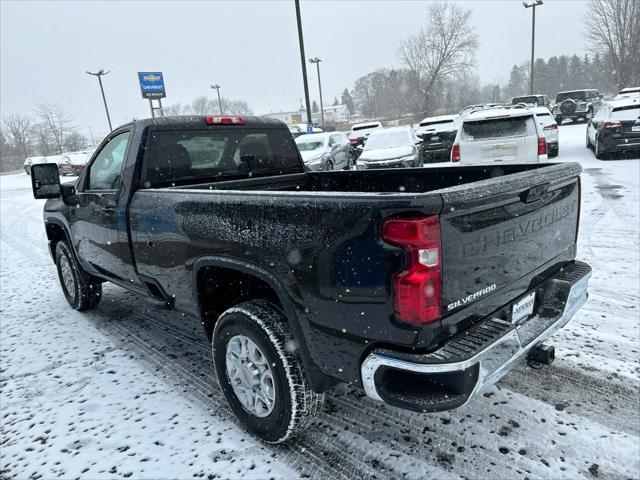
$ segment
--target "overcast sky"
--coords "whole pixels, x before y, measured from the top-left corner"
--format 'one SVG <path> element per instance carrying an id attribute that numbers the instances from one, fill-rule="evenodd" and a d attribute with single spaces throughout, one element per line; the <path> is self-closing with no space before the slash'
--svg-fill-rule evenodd
<path id="1" fill-rule="evenodd" d="M 87 137 L 91 126 L 98 137 L 108 130 L 96 78 L 87 75 L 84 71 L 103 68 L 112 72 L 103 79 L 114 126 L 138 118 L 149 116 L 148 101 L 141 98 L 136 71 L 163 71 L 168 95 L 163 104 L 187 103 L 199 96 L 216 94 L 208 86 L 213 83 L 221 84 L 221 94 L 228 98 L 246 100 L 257 114 L 297 108 L 303 95 L 299 51 L 293 1 L 223 2 L 146 1 L 141 2 L 55 1 L 39 2 L 2 0 L 0 4 L 0 107 L 3 113 L 29 113 L 41 101 L 58 102 L 74 116 L 76 124 Z M 318 1 L 302 1 L 302 16 L 307 57 L 320 56 L 324 100 L 328 103 L 346 87 L 351 89 L 356 78 L 377 68 L 401 66 L 398 56 L 398 45 L 407 35 L 417 32 L 425 21 L 428 1 Z M 478 35 L 477 73 L 483 82 L 507 80 L 512 64 L 525 62 L 530 56 L 531 9 L 525 9 L 520 1 L 476 1 L 457 2 L 473 10 L 472 20 Z M 587 3 L 579 0 L 547 0 L 536 12 L 536 57 L 585 52 L 582 22 Z M 308 71 L 312 99 L 317 99 L 317 79 L 315 68 Z"/>

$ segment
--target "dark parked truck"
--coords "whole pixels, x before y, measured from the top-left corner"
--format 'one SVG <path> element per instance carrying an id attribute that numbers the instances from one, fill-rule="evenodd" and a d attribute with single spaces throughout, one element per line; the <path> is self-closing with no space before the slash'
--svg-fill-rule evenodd
<path id="1" fill-rule="evenodd" d="M 231 409 L 247 429 L 269 442 L 284 441 L 306 426 L 321 408 L 325 391 L 342 382 L 362 387 L 370 398 L 423 413 L 455 409 L 503 376 L 569 320 L 586 300 L 590 266 L 575 260 L 580 201 L 579 164 L 551 164 L 390 169 L 366 171 L 306 172 L 287 126 L 269 118 L 197 117 L 143 119 L 116 129 L 104 141 L 74 185 L 60 185 L 55 164 L 33 165 L 32 181 L 36 198 L 49 198 L 44 207 L 46 233 L 66 300 L 74 309 L 85 310 L 99 303 L 105 280 L 160 299 L 170 307 L 200 319 L 212 344 L 215 372 Z"/>

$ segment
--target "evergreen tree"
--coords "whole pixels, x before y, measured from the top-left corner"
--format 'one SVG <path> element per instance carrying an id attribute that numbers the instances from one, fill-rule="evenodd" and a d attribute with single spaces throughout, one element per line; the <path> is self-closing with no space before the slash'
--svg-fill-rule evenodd
<path id="1" fill-rule="evenodd" d="M 353 115 L 355 112 L 355 105 L 352 97 L 347 88 L 345 88 L 341 96 L 341 103 L 345 105 L 346 105 L 350 115 Z"/>
<path id="2" fill-rule="evenodd" d="M 567 56 L 561 55 L 558 60 L 559 64 L 558 65 L 558 80 L 557 89 L 556 93 L 560 91 L 564 91 L 569 89 L 568 74 L 568 65 L 569 61 Z"/>
<path id="3" fill-rule="evenodd" d="M 547 70 L 547 66 L 545 60 L 541 58 L 537 58 L 534 63 L 534 78 L 533 93 L 535 94 L 544 93 L 546 86 Z"/>
<path id="4" fill-rule="evenodd" d="M 313 99 L 311 108 L 313 113 L 317 113 L 319 112 L 319 108 L 318 103 L 314 100 Z"/>

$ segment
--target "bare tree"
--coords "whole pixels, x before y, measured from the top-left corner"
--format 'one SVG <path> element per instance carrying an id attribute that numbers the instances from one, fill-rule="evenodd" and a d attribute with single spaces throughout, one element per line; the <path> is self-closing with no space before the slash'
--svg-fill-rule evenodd
<path id="1" fill-rule="evenodd" d="M 77 130 L 73 130 L 65 137 L 64 142 L 64 150 L 68 152 L 78 151 L 88 144 L 87 138 L 78 131 Z"/>
<path id="2" fill-rule="evenodd" d="M 11 114 L 3 118 L 3 123 L 8 140 L 14 151 L 21 159 L 23 161 L 28 157 L 32 150 L 31 135 L 33 127 L 33 119 L 27 115 Z"/>
<path id="3" fill-rule="evenodd" d="M 229 99 L 222 97 L 221 101 L 225 114 L 236 115 L 254 115 L 252 110 L 246 101 Z"/>
<path id="4" fill-rule="evenodd" d="M 594 50 L 600 53 L 610 61 L 618 88 L 640 84 L 640 0 L 591 0 L 584 21 L 586 29 L 585 34 Z"/>
<path id="5" fill-rule="evenodd" d="M 74 118 L 64 111 L 59 104 L 41 103 L 37 108 L 37 113 L 44 126 L 48 131 L 52 138 L 56 149 L 56 153 L 62 153 L 66 136 L 71 133 L 72 129 L 71 124 Z"/>
<path id="6" fill-rule="evenodd" d="M 477 37 L 471 24 L 471 10 L 462 8 L 454 3 L 438 2 L 431 5 L 428 10 L 426 25 L 416 34 L 412 35 L 402 42 L 399 53 L 402 61 L 413 73 L 415 79 L 417 100 L 420 104 L 423 112 L 428 111 L 433 95 L 432 89 L 438 81 L 453 77 L 460 77 L 469 71 L 474 65 L 475 53 L 478 45 Z"/>

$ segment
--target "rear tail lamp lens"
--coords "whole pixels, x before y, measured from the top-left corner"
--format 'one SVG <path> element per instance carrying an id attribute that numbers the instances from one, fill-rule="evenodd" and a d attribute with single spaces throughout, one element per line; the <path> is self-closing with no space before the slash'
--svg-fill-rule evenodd
<path id="1" fill-rule="evenodd" d="M 393 282 L 394 310 L 398 320 L 415 325 L 421 326 L 439 321 L 441 315 L 442 293 L 441 250 L 439 216 L 427 216 L 415 218 L 395 217 L 386 218 L 382 226 L 382 237 L 385 242 L 403 248 L 406 253 L 407 262 L 405 269 L 394 277 Z"/>
<path id="2" fill-rule="evenodd" d="M 451 161 L 454 162 L 460 162 L 460 147 L 458 143 L 457 143 L 453 145 L 451 157 Z"/>

